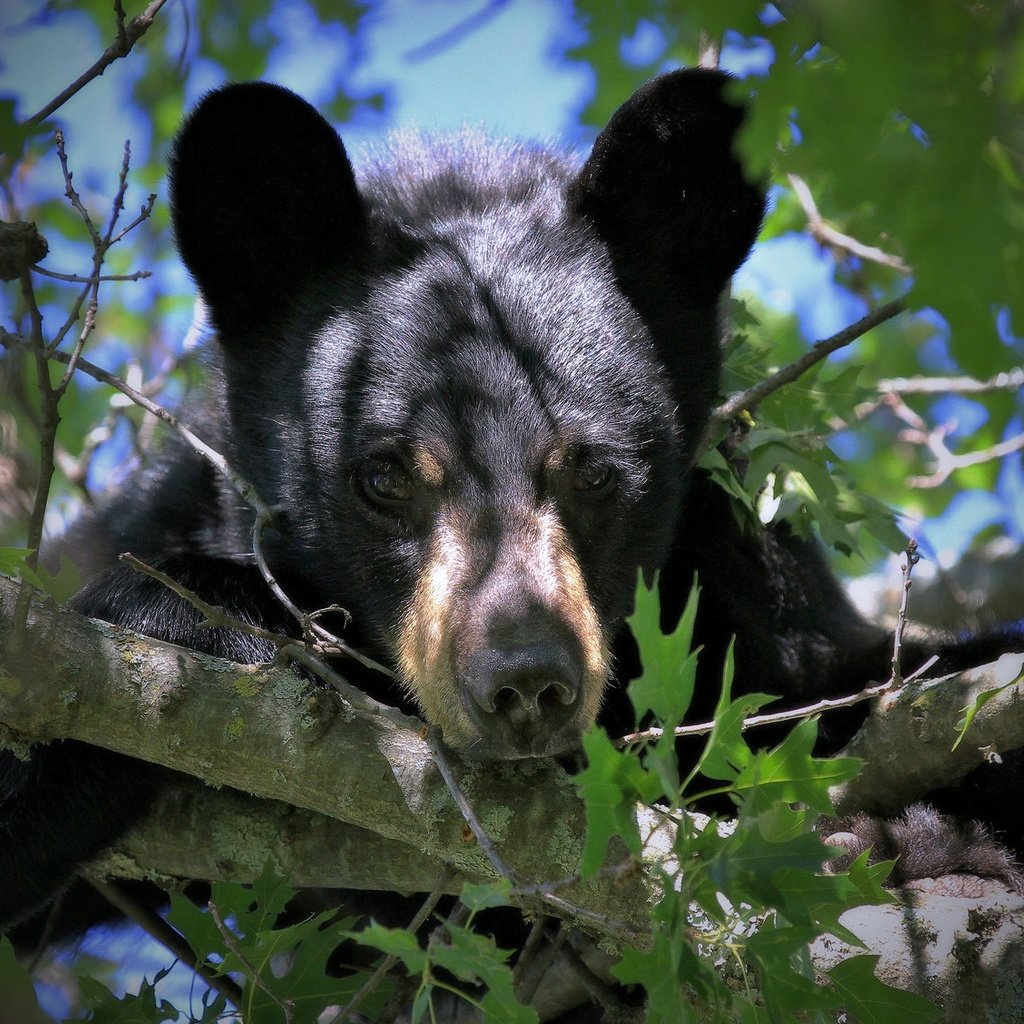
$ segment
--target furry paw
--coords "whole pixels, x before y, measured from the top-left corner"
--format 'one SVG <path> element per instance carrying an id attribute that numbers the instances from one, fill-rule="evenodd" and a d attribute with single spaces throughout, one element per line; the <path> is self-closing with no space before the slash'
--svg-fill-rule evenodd
<path id="1" fill-rule="evenodd" d="M 964 822 L 940 813 L 929 805 L 919 803 L 907 807 L 899 818 L 887 820 L 862 813 L 824 820 L 819 827 L 825 844 L 842 848 L 842 852 L 828 862 L 828 871 L 844 871 L 861 852 L 870 848 L 872 862 L 891 859 L 896 862 L 889 880 L 892 884 L 903 885 L 914 880 L 960 874 L 997 879 L 1018 894 L 1024 894 L 1024 872 L 1011 851 L 992 836 L 986 826 L 976 821 Z"/>

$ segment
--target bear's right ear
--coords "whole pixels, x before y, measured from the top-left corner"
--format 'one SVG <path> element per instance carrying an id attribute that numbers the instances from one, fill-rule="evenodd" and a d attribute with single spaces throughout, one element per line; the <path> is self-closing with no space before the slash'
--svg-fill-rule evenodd
<path id="1" fill-rule="evenodd" d="M 179 252 L 202 293 L 221 337 L 230 343 L 251 327 L 270 324 L 283 315 L 303 283 L 328 268 L 349 265 L 359 258 L 367 243 L 366 213 L 345 148 L 336 132 L 311 105 L 285 88 L 264 82 L 227 86 L 207 95 L 185 121 L 174 145 L 170 163 L 170 190 L 172 215 Z"/>
<path id="2" fill-rule="evenodd" d="M 596 140 L 593 151 L 568 191 L 569 207 L 589 221 L 608 244 L 620 283 L 641 308 L 670 301 L 697 308 L 713 306 L 728 280 L 746 256 L 758 232 L 764 211 L 764 192 L 761 183 L 749 180 L 734 152 L 735 137 L 743 118 L 743 110 L 726 96 L 727 74 L 693 67 L 665 74 L 644 86 L 618 110 Z"/>

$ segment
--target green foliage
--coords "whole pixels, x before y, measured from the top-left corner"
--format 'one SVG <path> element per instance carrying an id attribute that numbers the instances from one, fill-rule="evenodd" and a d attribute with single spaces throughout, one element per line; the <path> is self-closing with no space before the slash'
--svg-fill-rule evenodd
<path id="1" fill-rule="evenodd" d="M 643 985 L 648 997 L 648 1023 L 705 1020 L 789 1022 L 807 1014 L 844 1010 L 860 1022 L 895 1019 L 884 1015 L 906 1011 L 912 1020 L 932 1020 L 937 1013 L 924 999 L 883 986 L 872 974 L 873 959 L 858 957 L 819 979 L 811 968 L 807 946 L 826 932 L 857 945 L 861 943 L 838 919 L 850 907 L 889 901 L 880 884 L 891 865 L 868 866 L 863 856 L 844 874 L 822 872 L 829 853 L 811 829 L 819 813 L 830 813 L 829 787 L 853 777 L 859 766 L 854 759 L 822 759 L 812 755 L 816 725 L 802 720 L 776 747 L 752 750 L 744 739 L 743 720 L 771 699 L 764 695 L 731 696 L 731 655 L 726 663 L 720 700 L 696 767 L 680 785 L 665 787 L 678 777 L 666 768 L 674 730 L 688 706 L 687 679 L 693 677 L 689 644 L 697 597 L 696 584 L 679 626 L 669 635 L 660 634 L 656 592 L 639 581 L 632 625 L 640 650 L 644 674 L 629 687 L 637 713 L 649 712 L 663 732 L 649 747 L 622 752 L 596 731 L 586 738 L 588 766 L 577 778 L 587 809 L 588 837 L 582 865 L 585 878 L 598 872 L 610 840 L 620 836 L 630 857 L 649 856 L 635 819 L 637 804 L 660 799 L 666 817 L 677 825 L 672 858 L 652 867 L 661 892 L 653 913 L 653 941 L 648 949 L 627 949 L 614 973 L 624 983 Z M 687 813 L 707 792 L 707 779 L 715 780 L 714 793 L 727 795 L 736 807 L 735 825 L 727 826 L 713 818 L 703 824 Z M 730 985 L 722 965 L 732 965 L 736 984 Z M 684 696 L 677 699 L 673 689 L 682 675 Z"/>
<path id="2" fill-rule="evenodd" d="M 373 924 L 350 935 L 360 942 L 399 959 L 410 976 L 420 978 L 412 999 L 411 1024 L 416 1024 L 425 1019 L 435 1020 L 437 992 L 448 992 L 482 1012 L 484 1024 L 536 1024 L 538 1019 L 535 1011 L 519 1002 L 515 996 L 511 971 L 506 963 L 511 952 L 499 948 L 491 937 L 472 930 L 473 919 L 478 910 L 507 904 L 508 883 L 500 882 L 492 885 L 466 885 L 459 900 L 470 912 L 465 924 L 459 923 L 454 915 L 439 924 L 424 947 L 406 931 Z M 454 981 L 460 981 L 471 988 L 456 985 Z"/>
<path id="3" fill-rule="evenodd" d="M 976 697 L 968 706 L 962 709 L 963 717 L 957 723 L 956 727 L 958 735 L 951 750 L 956 750 L 966 736 L 977 714 L 983 709 L 985 705 L 1005 691 L 1019 685 L 1024 679 L 1024 672 L 1019 672 L 1015 678 L 1003 684 L 981 692 Z"/>
<path id="4" fill-rule="evenodd" d="M 314 1023 L 327 1006 L 347 1002 L 367 978 L 365 973 L 358 971 L 341 979 L 327 976 L 325 968 L 332 953 L 349 934 L 354 921 L 326 911 L 289 924 L 280 925 L 280 917 L 295 893 L 268 863 L 258 880 L 251 886 L 214 884 L 209 907 L 201 909 L 179 894 L 172 894 L 172 907 L 167 920 L 185 936 L 198 958 L 216 963 L 218 973 L 242 979 L 243 1001 L 239 1009 L 247 1021 L 271 1024 L 286 1021 L 283 1005 L 288 1004 L 292 1024 Z M 384 985 L 368 1002 L 377 1007 L 390 988 Z"/>
<path id="5" fill-rule="evenodd" d="M 626 94 L 669 64 L 694 64 L 701 34 L 767 67 L 735 84 L 750 112 L 739 146 L 752 173 L 768 175 L 775 200 L 761 237 L 769 240 L 805 230 L 808 222 L 788 176 L 803 177 L 825 222 L 861 242 L 905 259 L 912 275 L 832 249 L 835 282 L 871 306 L 905 293 L 911 309 L 937 310 L 950 329 L 948 344 L 934 317 L 902 316 L 858 341 L 844 372 L 810 371 L 757 409 L 757 429 L 781 432 L 758 466 L 777 460 L 778 471 L 758 502 L 772 521 L 789 516 L 803 532 L 816 523 L 828 544 L 869 557 L 903 545 L 885 505 L 899 506 L 916 516 L 936 516 L 946 507 L 958 486 L 991 491 L 1001 464 L 995 459 L 958 470 L 954 480 L 907 495 L 907 480 L 932 472 L 928 453 L 918 445 L 894 440 L 894 420 L 882 410 L 862 420 L 851 415 L 854 404 L 874 398 L 876 381 L 936 373 L 988 378 L 1021 362 L 1020 342 L 1003 342 L 996 328 L 1000 314 L 1019 336 L 1024 319 L 1024 277 L 1020 273 L 1024 219 L 1024 166 L 1019 125 L 1024 93 L 1024 19 L 1004 4 L 922 4 L 914 0 L 876 0 L 848 5 L 809 0 L 774 8 L 753 0 L 691 0 L 681 7 L 662 0 L 625 0 L 609 7 L 600 0 L 574 0 L 586 36 L 571 52 L 602 71 L 583 118 L 599 128 Z M 759 324 L 733 315 L 745 351 L 733 353 L 724 391 L 741 390 L 803 352 L 811 338 L 801 337 L 793 317 L 757 309 Z M 951 450 L 985 450 L 1020 429 L 1021 397 L 998 391 L 972 397 L 973 408 L 983 414 L 972 436 L 952 441 Z M 838 465 L 827 444 L 839 418 L 857 427 L 857 453 L 830 489 L 820 474 Z M 643 60 L 627 66 L 622 59 L 622 40 L 641 34 L 646 42 Z M 905 403 L 934 426 L 935 396 L 913 394 Z M 702 463 L 736 497 L 737 485 L 710 455 Z M 758 495 L 751 481 L 741 502 Z"/>
<path id="6" fill-rule="evenodd" d="M 0 547 L 0 574 L 25 580 L 33 587 L 59 602 L 67 601 L 82 585 L 81 573 L 70 559 L 62 556 L 57 571 L 53 572 L 41 563 L 34 568 L 27 561 L 33 552 L 29 549 L 6 547 Z"/>
<path id="7" fill-rule="evenodd" d="M 18 964 L 10 941 L 5 937 L 0 937 L 0 1019 L 17 1021 L 21 1024 L 50 1024 L 49 1018 L 40 1010 L 32 982 L 28 975 Z"/>

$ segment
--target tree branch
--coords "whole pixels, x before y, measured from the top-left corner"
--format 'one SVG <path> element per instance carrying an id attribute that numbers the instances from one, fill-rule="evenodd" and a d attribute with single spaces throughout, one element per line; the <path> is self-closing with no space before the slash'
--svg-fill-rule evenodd
<path id="1" fill-rule="evenodd" d="M 910 684 L 879 697 L 865 725 L 840 754 L 862 758 L 865 763 L 860 775 L 832 791 L 833 800 L 840 815 L 861 809 L 878 814 L 892 814 L 935 787 L 956 785 L 967 773 L 996 754 L 1020 747 L 1024 738 L 1024 702 L 1020 698 L 1019 687 L 1010 687 L 987 702 L 977 713 L 963 742 L 953 751 L 959 721 L 982 693 L 1013 683 L 1020 678 L 1024 664 L 1023 654 L 1005 654 L 995 663 L 952 676 Z"/>
<path id="2" fill-rule="evenodd" d="M 433 879 L 442 863 L 473 880 L 493 880 L 496 872 L 478 843 L 465 841 L 463 818 L 440 774 L 421 731 L 348 705 L 341 697 L 304 680 L 284 666 L 236 666 L 67 612 L 57 612 L 35 599 L 29 618 L 26 643 L 20 654 L 6 649 L 0 668 L 0 720 L 7 728 L 8 745 L 69 737 L 181 771 L 218 786 L 232 786 L 370 830 L 429 859 Z M 518 879 L 542 881 L 575 873 L 585 838 L 584 810 L 564 771 L 550 761 L 503 765 L 463 764 L 451 753 L 448 759 L 463 791 L 472 792 L 474 809 Z M 597 880 L 568 887 L 565 894 L 593 925 L 619 937 L 636 938 L 645 921 L 646 887 L 643 881 Z M 17 584 L 0 578 L 0 621 L 9 621 Z M 544 893 L 522 897 L 522 902 L 566 917 L 569 910 L 552 905 Z M 364 871 L 381 873 L 390 853 L 378 846 Z M 624 922 L 627 935 L 609 922 Z"/>
<path id="3" fill-rule="evenodd" d="M 94 79 L 100 76 L 117 59 L 127 56 L 137 41 L 148 31 L 166 0 L 152 0 L 141 14 L 125 24 L 125 15 L 118 2 L 115 11 L 117 26 L 117 36 L 90 68 L 69 85 L 60 93 L 24 122 L 26 126 L 39 124 L 53 113 L 69 99 Z"/>
<path id="4" fill-rule="evenodd" d="M 839 349 L 848 345 L 875 327 L 904 311 L 906 307 L 903 300 L 898 299 L 885 304 L 829 338 L 817 342 L 801 357 L 745 391 L 732 395 L 713 412 L 712 425 L 723 423 L 744 410 L 753 408 L 766 397 L 798 378 L 811 367 Z"/>

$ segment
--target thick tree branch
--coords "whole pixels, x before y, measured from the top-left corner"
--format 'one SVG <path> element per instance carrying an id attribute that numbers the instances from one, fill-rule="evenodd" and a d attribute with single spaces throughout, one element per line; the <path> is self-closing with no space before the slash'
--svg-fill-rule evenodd
<path id="1" fill-rule="evenodd" d="M 431 860 L 435 878 L 439 861 L 474 879 L 492 879 L 496 874 L 484 851 L 465 835 L 465 824 L 420 732 L 350 706 L 336 694 L 300 678 L 289 667 L 236 666 L 69 613 L 55 611 L 34 600 L 23 649 L 17 653 L 8 649 L 0 665 L 0 719 L 8 728 L 8 743 L 71 737 L 196 776 L 216 786 L 231 786 L 372 830 L 393 843 L 406 844 Z M 462 790 L 471 793 L 476 814 L 519 879 L 534 881 L 563 878 L 577 871 L 585 834 L 583 807 L 565 773 L 552 762 L 464 765 L 450 754 Z M 640 928 L 645 918 L 646 891 L 642 882 L 598 881 L 569 886 L 560 895 L 592 914 L 587 919 L 622 939 L 621 927 Z M 9 622 L 18 585 L 0 579 L 0 622 Z M 378 849 L 367 868 L 377 869 L 390 854 Z M 524 903 L 542 905 L 540 897 L 525 897 Z"/>
<path id="2" fill-rule="evenodd" d="M 881 814 L 892 813 L 937 786 L 955 784 L 978 765 L 998 754 L 1021 746 L 1024 739 L 1024 706 L 1019 687 L 1008 686 L 1022 677 L 1024 654 L 1006 654 L 993 664 L 953 676 L 909 684 L 879 698 L 863 728 L 841 754 L 864 758 L 865 764 L 861 774 L 832 793 L 839 813 L 866 810 Z M 1009 687 L 983 705 L 973 721 L 963 742 L 953 750 L 963 709 L 973 705 L 981 693 L 1001 687 Z"/>
<path id="3" fill-rule="evenodd" d="M 0 665 L 0 717 L 11 745 L 71 737 L 173 768 L 217 786 L 231 786 L 285 804 L 256 811 L 244 797 L 219 794 L 216 816 L 194 803 L 199 797 L 168 796 L 170 802 L 139 835 L 122 843 L 121 853 L 144 869 L 170 876 L 240 877 L 259 870 L 269 855 L 295 875 L 299 884 L 429 890 L 442 864 L 471 879 L 493 878 L 496 872 L 487 854 L 471 839 L 422 732 L 347 704 L 339 695 L 302 679 L 286 666 L 236 666 L 35 602 L 29 618 L 27 644 L 19 654 L 6 645 Z M 991 667 L 942 680 L 913 684 L 880 699 L 871 720 L 847 752 L 867 759 L 865 773 L 836 793 L 840 810 L 892 811 L 938 785 L 959 777 L 997 751 L 1019 746 L 1024 738 L 1024 704 L 1011 689 L 992 700 L 977 715 L 965 742 L 951 754 L 961 711 L 983 690 L 1009 683 L 1020 674 L 1024 656 L 1008 655 Z M 449 755 L 461 789 L 471 795 L 476 816 L 523 885 L 574 875 L 585 833 L 581 804 L 566 774 L 552 763 L 466 765 Z M 595 920 L 637 923 L 640 891 L 599 882 L 558 891 L 573 903 L 596 912 Z M 204 819 L 237 822 L 247 841 L 227 847 L 184 845 L 174 835 L 195 835 Z M 0 578 L 0 637 L 11 622 L 18 584 Z M 333 868 L 316 850 L 332 850 Z M 128 862 L 117 873 L 134 874 Z"/>

